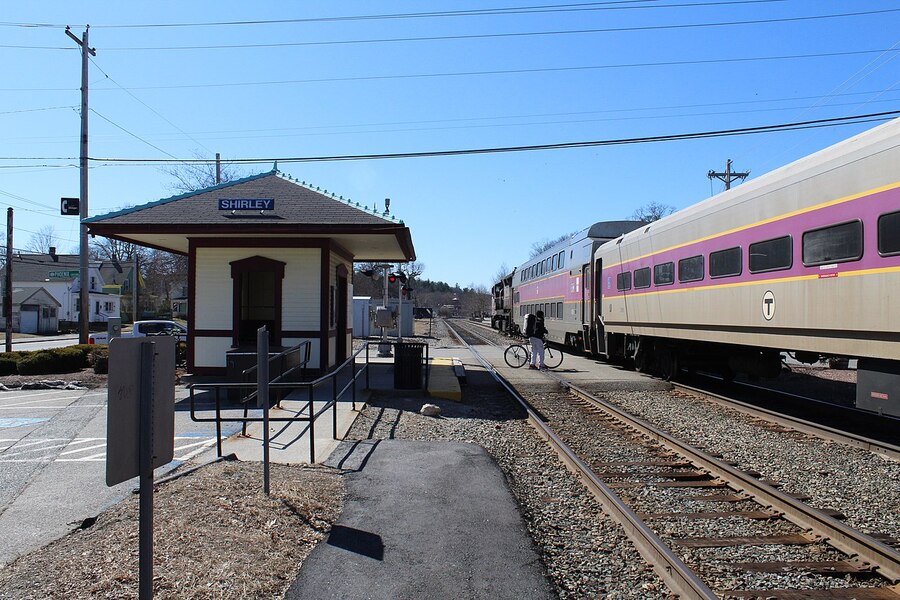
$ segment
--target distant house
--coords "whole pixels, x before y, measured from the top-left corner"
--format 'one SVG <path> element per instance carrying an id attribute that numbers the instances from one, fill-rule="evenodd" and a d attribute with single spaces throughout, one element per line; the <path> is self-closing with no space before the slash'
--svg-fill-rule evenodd
<path id="1" fill-rule="evenodd" d="M 54 334 L 58 332 L 58 316 L 61 305 L 47 290 L 42 287 L 20 288 L 14 287 L 12 291 L 12 330 L 15 332 L 41 334 Z M 0 322 L 5 328 L 5 320 L 0 317 Z M 0 309 L 0 314 L 6 313 Z"/>
<path id="2" fill-rule="evenodd" d="M 42 288 L 52 296 L 60 305 L 58 317 L 60 322 L 77 323 L 79 310 L 80 274 L 80 260 L 78 255 L 58 255 L 52 247 L 49 254 L 31 254 L 17 253 L 12 260 L 12 279 L 14 288 Z M 90 306 L 89 322 L 106 322 L 111 317 L 120 317 L 120 295 L 115 292 L 115 288 L 104 288 L 106 283 L 101 273 L 104 263 L 100 261 L 89 261 L 88 287 Z"/>

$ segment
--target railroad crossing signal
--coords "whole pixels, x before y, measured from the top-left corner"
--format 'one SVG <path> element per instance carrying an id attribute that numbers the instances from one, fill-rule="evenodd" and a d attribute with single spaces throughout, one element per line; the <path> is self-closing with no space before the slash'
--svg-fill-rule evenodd
<path id="1" fill-rule="evenodd" d="M 61 215 L 72 216 L 78 216 L 80 213 L 80 198 L 69 198 L 63 197 L 61 200 Z"/>

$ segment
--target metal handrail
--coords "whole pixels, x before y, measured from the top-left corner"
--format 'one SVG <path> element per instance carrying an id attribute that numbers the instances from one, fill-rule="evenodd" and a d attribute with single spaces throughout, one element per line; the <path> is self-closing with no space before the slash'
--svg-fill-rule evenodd
<path id="1" fill-rule="evenodd" d="M 356 382 L 365 373 L 365 390 L 369 389 L 369 342 L 366 343 L 341 364 L 329 373 L 309 382 L 289 382 L 272 380 L 269 386 L 271 390 L 292 390 L 306 388 L 308 395 L 307 401 L 293 417 L 269 417 L 269 422 L 309 422 L 310 446 L 311 462 L 315 463 L 315 420 L 331 407 L 333 414 L 333 439 L 337 439 L 337 402 L 350 388 L 352 399 L 352 408 L 356 411 Z M 263 417 L 252 417 L 247 414 L 247 401 L 254 397 L 255 391 L 242 398 L 245 414 L 240 417 L 222 416 L 221 390 L 257 389 L 257 382 L 230 382 L 228 383 L 197 383 L 189 385 L 190 397 L 191 419 L 196 422 L 215 422 L 217 435 L 217 455 L 222 457 L 222 435 L 221 428 L 223 422 L 241 422 L 245 430 L 247 423 L 264 421 Z M 215 391 L 215 416 L 207 418 L 196 416 L 195 390 Z M 332 381 L 332 396 L 319 411 L 314 411 L 314 390 L 330 380 Z M 338 392 L 337 376 L 349 365 L 351 366 L 352 374 L 349 382 Z M 360 369 L 356 369 L 356 358 L 365 350 L 366 361 Z M 289 352 L 308 342 L 304 342 L 284 352 Z"/>

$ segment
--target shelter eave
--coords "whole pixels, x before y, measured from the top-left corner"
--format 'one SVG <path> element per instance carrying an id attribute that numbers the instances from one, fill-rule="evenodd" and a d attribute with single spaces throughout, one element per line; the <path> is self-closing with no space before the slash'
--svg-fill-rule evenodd
<path id="1" fill-rule="evenodd" d="M 174 226 L 168 225 L 93 223 L 88 226 L 91 234 L 185 255 L 189 253 L 190 245 L 219 245 L 251 246 L 256 244 L 265 246 L 294 245 L 303 240 L 328 239 L 347 251 L 357 260 L 384 260 L 402 262 L 415 260 L 415 253 L 409 228 L 402 225 L 296 225 L 287 226 L 255 225 L 236 228 L 213 227 L 195 224 Z"/>

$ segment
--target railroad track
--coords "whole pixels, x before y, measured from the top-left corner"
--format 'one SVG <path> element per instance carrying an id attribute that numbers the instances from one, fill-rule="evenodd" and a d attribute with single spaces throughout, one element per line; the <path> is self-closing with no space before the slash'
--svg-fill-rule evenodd
<path id="1" fill-rule="evenodd" d="M 613 517 L 622 524 L 640 552 L 675 594 L 692 598 L 719 598 L 703 581 L 720 569 L 769 574 L 775 585 L 759 590 L 718 592 L 727 598 L 856 598 L 860 600 L 900 599 L 900 553 L 888 544 L 844 525 L 835 514 L 810 508 L 800 499 L 758 479 L 758 474 L 743 472 L 710 454 L 685 443 L 580 388 L 556 377 L 577 402 L 544 406 L 519 394 L 488 362 L 470 347 L 481 362 L 528 411 L 529 421 L 571 470 L 575 471 Z M 791 547 L 787 560 L 727 560 L 727 556 L 747 555 L 746 548 Z M 612 437 L 606 446 L 615 448 L 613 459 L 597 451 L 596 436 Z M 832 589 L 834 575 L 850 576 L 859 587 Z M 727 510 L 691 510 L 700 503 L 705 507 L 710 502 L 734 508 Z M 661 506 L 646 502 L 647 497 L 662 495 L 670 505 Z M 648 526 L 641 516 L 666 533 L 668 544 Z M 678 553 L 689 555 L 695 570 L 689 569 Z M 468 328 L 466 333 L 489 343 L 494 342 Z M 750 530 L 754 535 L 734 535 L 733 529 Z M 798 559 L 807 548 L 812 558 Z M 687 535 L 672 535 L 677 530 L 692 532 Z M 778 583 L 805 580 L 792 586 Z M 812 578 L 820 588 L 809 589 Z M 714 560 L 720 552 L 725 560 Z M 614 490 L 629 499 L 626 503 Z"/>

